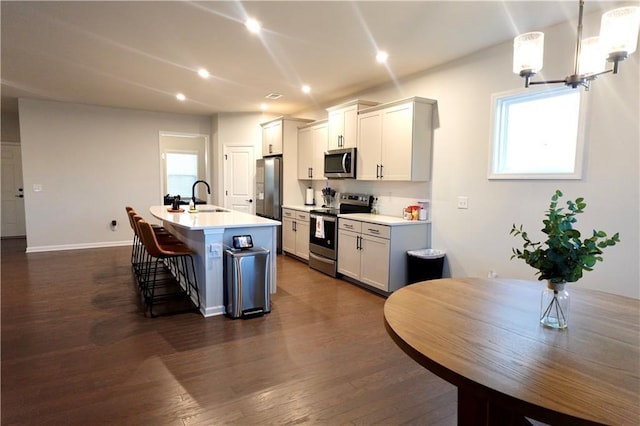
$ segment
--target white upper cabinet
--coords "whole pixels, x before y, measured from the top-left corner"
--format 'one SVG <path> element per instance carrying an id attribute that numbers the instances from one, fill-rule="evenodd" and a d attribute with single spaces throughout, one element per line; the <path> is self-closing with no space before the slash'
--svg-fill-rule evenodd
<path id="1" fill-rule="evenodd" d="M 359 100 L 354 101 L 328 108 L 328 150 L 355 147 L 357 146 L 357 118 L 359 110 L 378 104 L 375 102 Z"/>
<path id="2" fill-rule="evenodd" d="M 283 132 L 282 134 L 283 124 L 281 119 L 280 119 L 272 122 L 262 124 L 262 152 L 263 156 L 278 155 L 282 155 L 283 139 Z"/>
<path id="3" fill-rule="evenodd" d="M 326 119 L 298 128 L 298 179 L 303 180 L 325 180 L 323 168 L 324 160 L 324 153 L 327 149 L 327 132 L 328 124 Z"/>
<path id="4" fill-rule="evenodd" d="M 265 156 L 283 155 L 283 147 L 287 141 L 292 140 L 295 144 L 297 141 L 297 128 L 313 120 L 280 117 L 261 124 L 262 128 L 262 155 Z"/>
<path id="5" fill-rule="evenodd" d="M 433 111 L 436 101 L 429 99 L 415 97 L 365 109 L 358 114 L 357 174 L 357 180 L 428 181 L 431 175 L 431 161 L 433 130 L 432 121 Z"/>

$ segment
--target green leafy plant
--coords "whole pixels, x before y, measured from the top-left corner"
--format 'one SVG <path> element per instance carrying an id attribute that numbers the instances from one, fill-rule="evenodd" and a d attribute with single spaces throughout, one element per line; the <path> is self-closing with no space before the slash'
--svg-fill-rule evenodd
<path id="1" fill-rule="evenodd" d="M 541 231 L 549 237 L 543 242 L 533 242 L 521 225 L 517 227 L 514 223 L 509 235 L 519 236 L 524 240 L 523 249 L 513 248 L 511 259 L 516 258 L 522 259 L 529 265 L 538 270 L 539 280 L 548 280 L 552 283 L 577 282 L 583 275 L 583 271 L 591 271 L 598 260 L 603 262 L 602 249 L 614 245 L 620 241 L 618 232 L 609 239 L 605 232 L 594 230 L 591 237 L 581 240 L 581 233 L 573 227 L 577 220 L 576 215 L 583 212 L 586 205 L 583 198 L 578 198 L 574 201 L 567 201 L 568 212 L 558 206 L 558 199 L 564 195 L 557 189 L 551 200 L 550 207 L 543 222 L 544 227 Z"/>

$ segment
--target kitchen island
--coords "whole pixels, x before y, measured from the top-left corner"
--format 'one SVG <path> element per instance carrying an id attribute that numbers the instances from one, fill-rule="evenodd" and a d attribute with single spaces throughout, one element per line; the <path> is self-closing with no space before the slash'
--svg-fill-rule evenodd
<path id="1" fill-rule="evenodd" d="M 183 212 L 174 213 L 169 211 L 170 206 L 151 206 L 150 211 L 151 215 L 162 221 L 163 226 L 196 252 L 195 261 L 201 304 L 201 313 L 206 317 L 225 313 L 223 293 L 224 285 L 223 269 L 224 251 L 232 246 L 232 236 L 237 235 L 244 235 L 248 234 L 252 236 L 254 247 L 270 250 L 270 293 L 275 293 L 277 285 L 276 278 L 277 230 L 280 222 L 236 211 L 227 210 L 213 205 L 197 205 L 198 213 L 189 213 L 187 209 Z"/>

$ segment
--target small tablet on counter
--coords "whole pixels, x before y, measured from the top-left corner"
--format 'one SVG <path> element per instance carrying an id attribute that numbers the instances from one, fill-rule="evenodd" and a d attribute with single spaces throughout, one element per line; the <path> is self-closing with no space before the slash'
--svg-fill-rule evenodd
<path id="1" fill-rule="evenodd" d="M 239 250 L 253 248 L 253 244 L 251 235 L 239 235 L 237 236 L 233 236 L 232 239 L 233 248 L 236 249 L 241 249 Z"/>

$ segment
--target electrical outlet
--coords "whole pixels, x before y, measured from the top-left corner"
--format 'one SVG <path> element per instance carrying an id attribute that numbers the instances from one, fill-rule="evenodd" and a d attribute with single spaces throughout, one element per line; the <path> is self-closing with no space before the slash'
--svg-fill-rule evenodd
<path id="1" fill-rule="evenodd" d="M 460 209 L 468 209 L 468 197 L 466 196 L 458 196 L 457 199 L 457 208 Z"/>
<path id="2" fill-rule="evenodd" d="M 221 244 L 217 243 L 214 243 L 209 245 L 209 258 L 220 258 L 222 255 L 222 248 Z"/>

